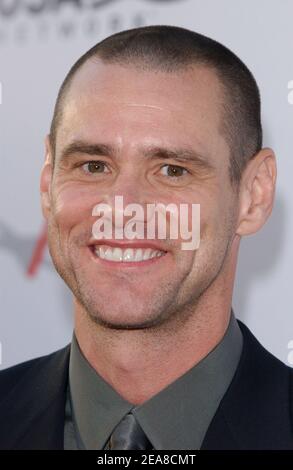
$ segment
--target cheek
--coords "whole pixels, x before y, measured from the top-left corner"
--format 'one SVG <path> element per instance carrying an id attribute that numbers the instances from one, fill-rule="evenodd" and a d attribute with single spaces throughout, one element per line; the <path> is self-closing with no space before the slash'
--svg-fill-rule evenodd
<path id="1" fill-rule="evenodd" d="M 87 187 L 69 184 L 65 184 L 61 186 L 54 188 L 53 218 L 59 227 L 65 227 L 70 228 L 80 224 L 94 222 L 94 219 L 92 215 L 92 210 L 97 203 L 102 202 L 103 196 L 98 194 L 96 189 Z"/>
<path id="2" fill-rule="evenodd" d="M 208 236 L 216 236 L 215 232 L 217 231 L 219 212 L 218 214 L 218 210 L 215 206 L 215 203 L 209 203 L 211 204 L 203 203 L 200 208 L 201 210 L 200 220 L 201 230 L 201 239 L 205 239 Z"/>
<path id="3" fill-rule="evenodd" d="M 215 251 L 220 255 L 221 252 L 226 250 L 228 242 L 233 235 L 233 228 L 235 209 L 235 205 L 231 199 L 227 195 L 219 193 L 217 198 L 207 201 L 201 205 L 201 246 L 203 247 L 208 246 L 209 250 Z"/>

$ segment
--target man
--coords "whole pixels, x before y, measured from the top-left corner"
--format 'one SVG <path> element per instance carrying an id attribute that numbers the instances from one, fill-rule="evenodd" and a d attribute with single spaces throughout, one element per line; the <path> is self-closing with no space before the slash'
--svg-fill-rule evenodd
<path id="1" fill-rule="evenodd" d="M 4 449 L 293 449 L 293 433 L 290 415 L 292 371 L 263 348 L 244 325 L 236 320 L 230 307 L 240 238 L 260 229 L 271 213 L 275 191 L 276 165 L 273 150 L 262 147 L 259 92 L 252 74 L 232 52 L 218 43 L 197 33 L 171 26 L 151 26 L 118 33 L 97 44 L 72 67 L 59 92 L 50 133 L 46 140 L 46 157 L 41 176 L 42 209 L 48 224 L 49 249 L 56 269 L 74 294 L 75 327 L 71 345 L 48 356 L 32 360 L 0 373 L 0 446 Z M 124 204 L 138 204 L 144 208 L 149 204 L 200 205 L 200 243 L 197 249 L 182 250 L 182 236 L 150 239 L 93 237 L 94 208 L 103 203 L 115 211 L 116 196 L 123 197 Z M 122 229 L 129 223 L 123 219 Z M 149 220 L 143 219 L 144 228 Z"/>

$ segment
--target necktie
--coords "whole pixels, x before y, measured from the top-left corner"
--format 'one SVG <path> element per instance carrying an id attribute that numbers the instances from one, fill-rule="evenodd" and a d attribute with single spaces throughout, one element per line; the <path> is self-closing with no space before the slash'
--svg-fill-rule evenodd
<path id="1" fill-rule="evenodd" d="M 128 413 L 120 422 L 114 430 L 107 444 L 106 445 L 105 450 L 151 450 L 152 446 L 150 442 L 147 438 L 144 432 L 137 421 L 135 417 L 132 413 Z"/>

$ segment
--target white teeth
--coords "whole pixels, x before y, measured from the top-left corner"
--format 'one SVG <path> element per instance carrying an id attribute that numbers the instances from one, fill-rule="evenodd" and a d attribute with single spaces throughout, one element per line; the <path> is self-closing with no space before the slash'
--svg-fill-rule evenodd
<path id="1" fill-rule="evenodd" d="M 143 260 L 146 260 L 151 258 L 151 254 L 153 250 L 152 251 L 149 247 L 148 249 L 143 250 Z"/>
<path id="2" fill-rule="evenodd" d="M 122 261 L 123 259 L 123 253 L 121 248 L 114 248 L 114 250 L 113 250 L 110 248 L 108 248 L 106 254 L 107 252 L 107 256 L 106 259 L 116 261 Z"/>
<path id="3" fill-rule="evenodd" d="M 123 256 L 123 261 L 132 261 L 133 259 L 133 250 L 131 249 L 126 249 L 125 251 L 124 249 Z"/>
<path id="4" fill-rule="evenodd" d="M 101 246 L 98 248 L 99 252 L 99 258 L 100 256 L 103 260 L 105 257 L 105 255 L 106 247 Z"/>
<path id="5" fill-rule="evenodd" d="M 136 261 L 141 261 L 142 258 L 143 260 L 143 250 L 139 248 L 140 249 L 136 249 L 135 260 Z"/>
<path id="6" fill-rule="evenodd" d="M 165 252 L 158 250 L 154 250 L 150 248 L 144 249 L 140 248 L 136 249 L 129 248 L 123 249 L 117 247 L 113 248 L 106 245 L 99 245 L 95 247 L 95 254 L 99 257 L 110 261 L 119 262 L 123 261 L 124 262 L 137 262 L 146 260 L 162 256 Z"/>

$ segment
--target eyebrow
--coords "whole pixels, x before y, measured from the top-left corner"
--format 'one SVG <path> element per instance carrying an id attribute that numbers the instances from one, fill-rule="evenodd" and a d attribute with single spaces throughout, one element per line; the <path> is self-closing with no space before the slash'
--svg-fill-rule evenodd
<path id="1" fill-rule="evenodd" d="M 186 163 L 195 163 L 196 165 L 205 169 L 214 169 L 213 165 L 204 157 L 191 148 L 168 148 L 153 146 L 146 149 L 142 152 L 144 156 L 150 159 L 159 159 L 166 160 L 171 159 L 179 162 Z"/>
<path id="2" fill-rule="evenodd" d="M 77 140 L 79 141 L 74 141 L 65 147 L 61 152 L 60 160 L 64 160 L 75 155 L 80 154 L 84 154 L 94 156 L 100 155 L 109 156 L 114 156 L 115 152 L 114 148 L 107 144 L 100 143 L 92 144 Z"/>
<path id="3" fill-rule="evenodd" d="M 142 149 L 141 152 L 144 157 L 150 160 L 160 159 L 165 160 L 171 159 L 179 162 L 186 163 L 186 162 L 193 163 L 202 168 L 208 170 L 214 169 L 214 166 L 204 157 L 191 148 L 187 147 L 181 148 L 169 148 L 157 146 L 149 146 Z M 61 152 L 60 161 L 62 161 L 79 154 L 83 154 L 93 156 L 102 156 L 113 157 L 117 156 L 117 152 L 113 146 L 103 143 L 94 143 L 94 144 L 83 141 L 77 140 L 66 146 Z"/>

